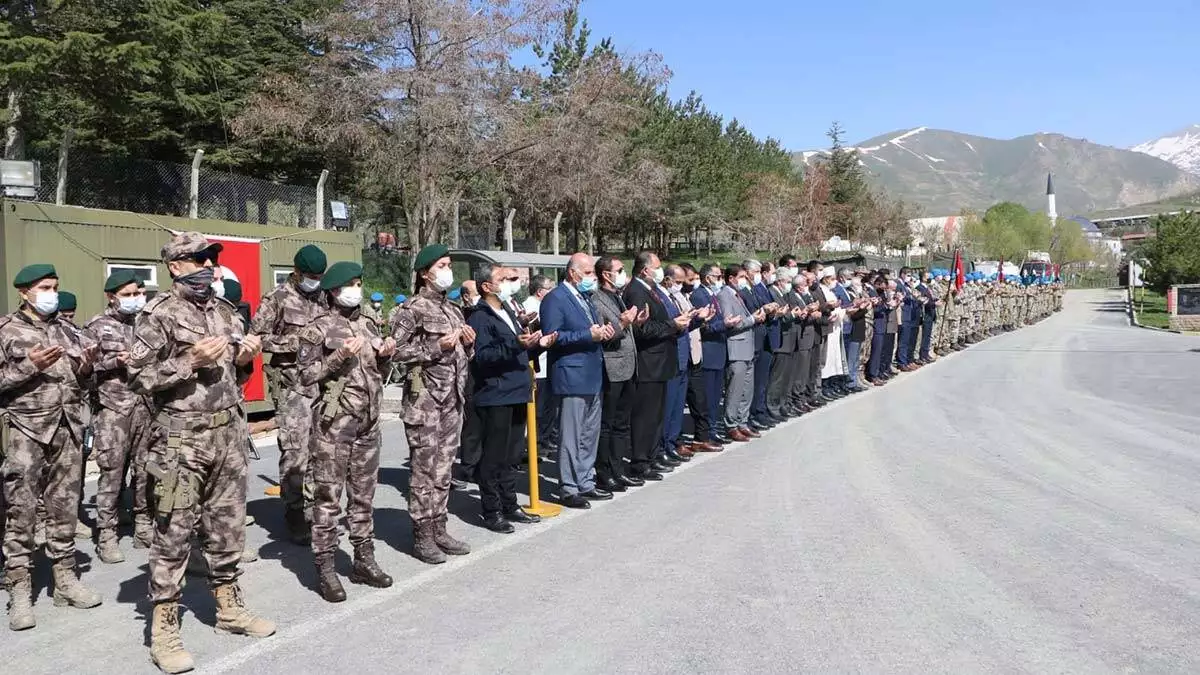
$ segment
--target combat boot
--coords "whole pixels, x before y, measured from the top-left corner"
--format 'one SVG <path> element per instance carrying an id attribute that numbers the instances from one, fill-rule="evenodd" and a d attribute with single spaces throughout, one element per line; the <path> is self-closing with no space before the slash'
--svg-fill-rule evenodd
<path id="1" fill-rule="evenodd" d="M 447 516 L 443 515 L 433 521 L 434 525 L 434 540 L 437 546 L 445 553 L 451 555 L 465 555 L 470 553 L 470 549 L 469 545 L 450 536 L 447 531 Z"/>
<path id="2" fill-rule="evenodd" d="M 319 593 L 328 603 L 339 603 L 345 601 L 347 596 L 335 569 L 333 553 L 318 554 L 315 561 L 318 577 Z"/>
<path id="3" fill-rule="evenodd" d="M 96 552 L 101 561 L 106 564 L 115 564 L 124 562 L 125 558 L 119 547 L 119 541 L 117 533 L 115 529 L 105 528 L 100 530 L 96 547 Z"/>
<path id="4" fill-rule="evenodd" d="M 355 546 L 353 568 L 350 575 L 350 582 L 357 584 L 363 584 L 379 588 L 387 588 L 393 585 L 393 579 L 380 568 L 375 560 L 373 542 L 369 541 Z"/>
<path id="5" fill-rule="evenodd" d="M 257 616 L 246 608 L 242 599 L 240 587 L 234 582 L 216 586 L 213 591 L 217 607 L 217 621 L 215 627 L 217 631 L 244 635 L 261 638 L 273 635 L 276 631 L 276 625 L 272 622 Z"/>
<path id="6" fill-rule="evenodd" d="M 29 568 L 8 570 L 5 581 L 9 596 L 7 609 L 10 631 L 20 631 L 34 628 L 36 624 L 32 603 L 32 586 Z"/>
<path id="7" fill-rule="evenodd" d="M 102 604 L 103 599 L 101 595 L 89 589 L 80 582 L 73 559 L 64 559 L 55 562 L 52 568 L 53 587 L 53 604 L 58 607 L 71 606 L 83 609 L 93 608 Z"/>
<path id="8" fill-rule="evenodd" d="M 435 542 L 434 528 L 433 521 L 428 519 L 419 521 L 413 520 L 414 549 L 413 554 L 418 559 L 428 564 L 438 564 L 445 563 L 447 559 L 445 555 Z"/>
<path id="9" fill-rule="evenodd" d="M 91 539 L 94 535 L 93 528 L 82 519 L 78 519 L 75 528 L 75 539 Z"/>
<path id="10" fill-rule="evenodd" d="M 285 520 L 290 539 L 294 544 L 308 546 L 311 542 L 311 528 L 306 518 L 303 510 L 288 508 L 285 513 Z"/>
<path id="11" fill-rule="evenodd" d="M 135 522 L 132 548 L 137 549 L 149 549 L 152 543 L 154 530 L 152 522 L 148 516 L 140 514 L 135 516 Z"/>
<path id="12" fill-rule="evenodd" d="M 153 608 L 150 641 L 150 652 L 154 664 L 166 673 L 184 673 L 194 669 L 194 661 L 191 655 L 185 650 L 180 636 L 179 607 L 178 603 L 169 601 L 155 604 Z"/>

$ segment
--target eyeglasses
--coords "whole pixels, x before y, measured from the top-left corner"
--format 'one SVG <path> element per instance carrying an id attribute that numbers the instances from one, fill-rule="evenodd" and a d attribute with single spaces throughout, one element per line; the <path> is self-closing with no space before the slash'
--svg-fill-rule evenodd
<path id="1" fill-rule="evenodd" d="M 183 255 L 176 258 L 175 260 L 188 260 L 202 266 L 206 261 L 210 261 L 214 266 L 218 264 L 218 251 L 214 250 L 210 248 L 197 252 Z"/>

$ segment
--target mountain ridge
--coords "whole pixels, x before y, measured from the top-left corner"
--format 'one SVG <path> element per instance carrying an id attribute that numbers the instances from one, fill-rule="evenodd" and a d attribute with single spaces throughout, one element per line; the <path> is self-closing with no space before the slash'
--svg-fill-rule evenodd
<path id="1" fill-rule="evenodd" d="M 1193 124 L 1160 137 L 1132 147 L 1131 150 L 1149 155 L 1169 162 L 1185 171 L 1195 175 L 1200 175 L 1200 124 Z"/>

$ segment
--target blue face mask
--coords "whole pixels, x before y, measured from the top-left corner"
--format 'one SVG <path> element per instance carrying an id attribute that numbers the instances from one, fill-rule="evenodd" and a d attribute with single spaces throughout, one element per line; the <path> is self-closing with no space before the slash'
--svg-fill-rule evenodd
<path id="1" fill-rule="evenodd" d="M 596 277 L 583 277 L 577 285 L 577 290 L 581 293 L 590 293 L 594 291 L 596 287 Z"/>

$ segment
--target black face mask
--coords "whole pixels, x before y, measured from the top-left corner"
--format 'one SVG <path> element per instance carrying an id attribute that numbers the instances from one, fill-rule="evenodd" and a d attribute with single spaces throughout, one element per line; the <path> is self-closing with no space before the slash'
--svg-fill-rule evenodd
<path id="1" fill-rule="evenodd" d="M 212 284 L 214 279 L 214 270 L 210 267 L 205 267 L 193 273 L 175 278 L 175 282 L 181 285 L 187 295 L 193 299 L 204 301 L 208 300 L 213 294 Z"/>
<path id="2" fill-rule="evenodd" d="M 691 283 L 683 283 L 681 289 L 683 293 L 687 294 L 691 294 L 694 290 L 695 286 Z"/>

